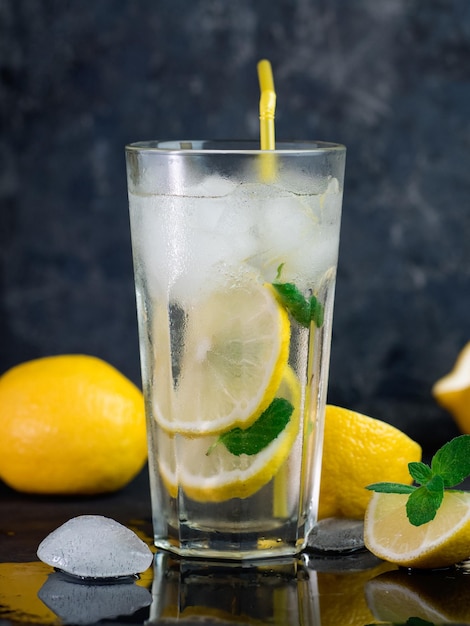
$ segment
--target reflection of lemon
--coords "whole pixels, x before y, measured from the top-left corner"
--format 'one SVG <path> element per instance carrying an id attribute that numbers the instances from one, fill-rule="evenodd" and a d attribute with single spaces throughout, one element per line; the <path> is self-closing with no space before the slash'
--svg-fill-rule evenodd
<path id="1" fill-rule="evenodd" d="M 294 372 L 287 365 L 283 379 L 276 395 L 289 401 L 293 405 L 294 410 L 287 425 L 278 436 L 257 454 L 249 455 L 243 454 L 239 456 L 231 454 L 222 443 L 214 444 L 217 440 L 216 436 L 199 437 L 193 438 L 179 435 L 171 436 L 160 430 L 159 436 L 159 465 L 162 476 L 170 494 L 175 498 L 177 493 L 177 475 L 183 489 L 191 499 L 206 502 L 219 502 L 233 498 L 245 498 L 253 494 L 270 481 L 288 457 L 299 428 L 300 404 L 300 387 Z"/>
<path id="2" fill-rule="evenodd" d="M 406 510 L 407 495 L 391 493 L 374 493 L 366 513 L 365 520 L 364 538 L 366 546 L 371 552 L 380 558 L 406 567 L 427 568 L 436 568 L 450 566 L 470 556 L 470 493 L 447 491 L 444 495 L 444 499 L 433 520 L 420 526 L 414 526 L 408 521 Z"/>
<path id="3" fill-rule="evenodd" d="M 179 366 L 178 380 L 174 394 L 168 395 L 168 366 L 160 378 L 158 361 L 155 378 L 154 401 L 155 418 L 161 427 L 170 432 L 191 435 L 219 434 L 236 426 L 246 428 L 269 406 L 280 383 L 288 356 L 290 329 L 287 313 L 278 303 L 271 289 L 257 282 L 250 276 L 237 285 L 213 293 L 187 311 L 184 326 L 184 345 Z"/>
<path id="4" fill-rule="evenodd" d="M 15 619 L 15 623 L 52 625 L 58 623 L 58 618 L 38 597 L 38 592 L 47 579 L 48 575 L 54 570 L 50 567 L 40 562 L 33 562 L 29 563 L 0 563 L 0 617 Z"/>
<path id="5" fill-rule="evenodd" d="M 430 577 L 428 572 L 397 570 L 381 574 L 367 582 L 365 588 L 366 599 L 375 619 L 380 621 L 405 623 L 411 617 L 418 618 L 432 624 L 457 623 L 466 624 L 470 623 L 470 587 L 468 583 L 468 576 L 462 572 L 434 571 Z"/>
<path id="6" fill-rule="evenodd" d="M 0 477 L 9 485 L 17 490 L 35 493 L 66 494 L 88 494 L 112 491 L 124 486 L 140 471 L 147 459 L 144 408 L 142 394 L 131 382 L 110 365 L 97 358 L 81 355 L 64 355 L 34 360 L 12 368 L 0 378 Z"/>
<path id="7" fill-rule="evenodd" d="M 411 478 L 408 471 L 408 462 L 421 461 L 421 447 L 402 432 L 391 425 L 346 409 L 328 405 L 326 409 L 319 514 L 319 518 L 338 517 L 362 518 L 372 494 L 364 488 L 371 483 L 385 481 L 405 483 L 411 484 Z"/>
<path id="8" fill-rule="evenodd" d="M 317 574 L 321 622 L 321 626 L 363 626 L 372 622 L 373 616 L 367 605 L 364 595 L 364 586 L 368 580 L 393 567 L 387 563 L 381 563 L 370 569 L 351 571 L 319 572 Z"/>
<path id="9" fill-rule="evenodd" d="M 436 382 L 432 389 L 433 396 L 442 407 L 449 411 L 454 418 L 462 433 L 470 434 L 470 341 L 461 351 L 451 372 Z"/>

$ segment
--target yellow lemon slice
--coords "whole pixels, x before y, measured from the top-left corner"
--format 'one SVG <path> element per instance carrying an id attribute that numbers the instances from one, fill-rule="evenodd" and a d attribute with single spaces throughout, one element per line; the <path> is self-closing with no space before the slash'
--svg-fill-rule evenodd
<path id="1" fill-rule="evenodd" d="M 234 498 L 247 498 L 255 493 L 275 476 L 289 455 L 299 430 L 300 412 L 300 385 L 292 369 L 287 366 L 276 396 L 288 400 L 294 409 L 286 426 L 279 435 L 258 453 L 250 455 L 246 454 L 233 455 L 221 442 L 217 443 L 217 436 L 198 437 L 194 438 L 178 435 L 170 435 L 161 429 L 158 435 L 159 443 L 159 455 L 158 466 L 166 487 L 172 498 L 177 496 L 178 482 L 188 497 L 200 502 L 220 502 Z"/>
<path id="2" fill-rule="evenodd" d="M 290 326 L 287 313 L 278 303 L 271 289 L 264 286 L 251 275 L 243 277 L 240 283 L 215 292 L 185 311 L 184 338 L 178 365 L 178 371 L 173 392 L 167 379 L 174 374 L 163 357 L 161 366 L 156 366 L 153 405 L 155 418 L 160 426 L 171 433 L 194 435 L 218 434 L 238 426 L 246 428 L 269 406 L 280 383 L 287 362 L 290 336 Z M 163 350 L 170 351 L 169 339 L 160 342 Z M 162 357 L 156 353 L 157 360 Z"/>
<path id="3" fill-rule="evenodd" d="M 451 413 L 462 433 L 470 433 L 470 341 L 461 351 L 451 372 L 436 382 L 432 389 L 433 396 L 440 405 Z"/>
<path id="4" fill-rule="evenodd" d="M 433 520 L 420 526 L 414 526 L 408 521 L 405 508 L 408 495 L 389 493 L 374 493 L 366 512 L 364 533 L 365 545 L 373 554 L 385 560 L 405 567 L 428 568 L 437 568 L 450 566 L 470 556 L 470 493 L 446 491 L 444 495 L 444 499 Z"/>

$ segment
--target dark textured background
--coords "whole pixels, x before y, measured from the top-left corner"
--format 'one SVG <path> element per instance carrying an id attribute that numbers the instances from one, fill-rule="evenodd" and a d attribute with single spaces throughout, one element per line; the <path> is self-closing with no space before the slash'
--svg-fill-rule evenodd
<path id="1" fill-rule="evenodd" d="M 433 382 L 451 368 L 457 354 L 470 337 L 470 157 L 470 1 L 464 0 L 105 0 L 90 2 L 53 0 L 0 0 L 1 139 L 0 148 L 0 237 L 1 251 L 0 372 L 25 359 L 66 352 L 92 353 L 109 361 L 134 380 L 140 380 L 123 148 L 126 142 L 154 138 L 257 138 L 258 87 L 255 62 L 266 55 L 272 62 L 278 97 L 276 129 L 278 138 L 326 139 L 347 144 L 348 157 L 331 368 L 329 400 L 395 423 L 431 450 L 457 432 L 450 417 L 436 406 L 430 392 Z"/>

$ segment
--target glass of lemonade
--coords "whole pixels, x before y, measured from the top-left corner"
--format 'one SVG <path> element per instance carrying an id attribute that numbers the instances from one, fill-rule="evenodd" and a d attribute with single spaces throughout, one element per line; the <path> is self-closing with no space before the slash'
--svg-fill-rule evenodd
<path id="1" fill-rule="evenodd" d="M 254 142 L 191 141 L 173 142 L 152 141 L 126 146 L 127 172 L 143 383 L 147 416 L 150 478 L 155 545 L 183 556 L 238 560 L 290 555 L 301 552 L 317 519 L 323 429 L 346 148 L 337 144 L 314 142 L 278 143 L 275 151 L 260 151 Z"/>

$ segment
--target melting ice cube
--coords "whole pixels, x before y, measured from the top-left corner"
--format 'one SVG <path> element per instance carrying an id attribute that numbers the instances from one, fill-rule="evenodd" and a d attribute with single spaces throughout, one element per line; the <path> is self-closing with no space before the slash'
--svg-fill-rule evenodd
<path id="1" fill-rule="evenodd" d="M 308 541 L 308 549 L 321 552 L 334 552 L 338 553 L 364 549 L 364 525 L 363 520 L 359 520 L 342 518 L 326 518 L 319 521 L 310 534 Z"/>
<path id="2" fill-rule="evenodd" d="M 148 546 L 138 538 L 134 532 L 112 519 L 96 515 L 84 515 L 69 520 L 46 537 L 38 547 L 37 555 L 40 560 L 49 565 L 75 576 L 86 578 L 110 578 L 135 575 L 144 571 L 152 564 L 153 556 Z"/>

